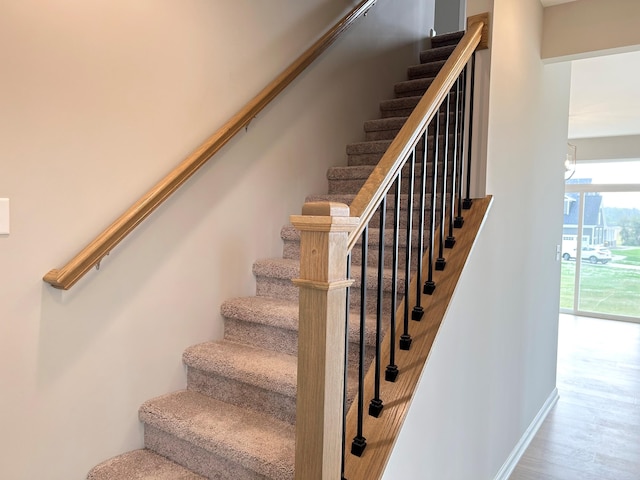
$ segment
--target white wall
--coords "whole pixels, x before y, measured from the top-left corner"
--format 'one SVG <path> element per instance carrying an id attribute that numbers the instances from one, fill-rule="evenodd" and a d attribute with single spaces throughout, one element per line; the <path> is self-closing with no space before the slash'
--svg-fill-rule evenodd
<path id="1" fill-rule="evenodd" d="M 562 230 L 563 160 L 566 149 L 570 70 L 567 64 L 544 66 L 540 59 L 543 10 L 538 0 L 469 0 L 469 15 L 490 9 L 492 21 L 491 72 L 480 72 L 490 83 L 488 103 L 482 108 L 488 116 L 487 161 L 487 192 L 494 196 L 493 205 L 459 284 L 452 304 L 435 342 L 412 407 L 384 476 L 388 480 L 400 478 L 432 478 L 440 480 L 486 480 L 495 478 L 525 432 L 555 388 L 556 356 L 560 266 L 554 255 Z"/>
<path id="2" fill-rule="evenodd" d="M 640 135 L 625 135 L 621 136 L 613 136 L 569 139 L 577 148 L 577 156 L 579 161 L 592 161 L 626 159 L 636 159 L 640 158 Z"/>
<path id="3" fill-rule="evenodd" d="M 350 1 L 165 0 L 44 2 L 26 0 L 0 3 L 0 197 L 11 198 L 11 235 L 0 237 L 0 452 L 0 477 L 15 480 L 80 480 L 95 463 L 143 444 L 137 409 L 144 400 L 185 386 L 181 354 L 186 346 L 220 336 L 222 329 L 218 306 L 227 298 L 254 293 L 251 265 L 255 258 L 280 255 L 279 231 L 291 213 L 299 212 L 305 195 L 326 191 L 326 168 L 345 161 L 345 143 L 363 139 L 362 121 L 377 116 L 378 101 L 391 95 L 393 82 L 405 78 L 405 67 L 417 61 L 419 41 L 433 25 L 433 2 L 406 0 L 382 1 L 270 107 L 104 261 L 100 272 L 93 272 L 68 292 L 55 291 L 40 280 L 49 269 L 61 266 L 236 111 L 356 2 Z"/>

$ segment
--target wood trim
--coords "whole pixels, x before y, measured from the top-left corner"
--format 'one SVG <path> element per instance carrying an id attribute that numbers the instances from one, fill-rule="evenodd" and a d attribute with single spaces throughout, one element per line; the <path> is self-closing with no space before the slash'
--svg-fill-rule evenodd
<path id="1" fill-rule="evenodd" d="M 480 22 L 483 24 L 481 38 L 479 43 L 477 47 L 478 50 L 487 49 L 489 48 L 489 29 L 490 21 L 488 11 L 474 16 L 468 17 L 467 22 L 467 28 L 476 23 Z"/>
<path id="2" fill-rule="evenodd" d="M 433 277 L 437 287 L 432 295 L 422 295 L 422 304 L 425 309 L 424 318 L 419 322 L 411 321 L 412 346 L 409 351 L 396 349 L 396 363 L 401 370 L 396 382 L 381 382 L 381 397 L 386 404 L 379 418 L 364 415 L 363 432 L 368 444 L 361 458 L 354 456 L 347 451 L 345 462 L 345 477 L 349 480 L 371 480 L 381 478 L 407 413 L 437 333 L 443 320 L 463 269 L 490 207 L 492 200 L 491 196 L 481 199 L 475 199 L 471 209 L 466 211 L 464 226 L 456 231 L 456 243 L 454 248 L 447 251 L 447 263 L 445 271 L 435 271 Z M 357 405 L 359 399 L 355 398 L 347 415 L 346 425 L 347 445 L 356 434 Z M 373 396 L 373 390 L 375 370 L 372 366 L 366 374 L 365 383 L 365 405 Z M 386 365 L 389 357 L 389 338 L 384 338 L 381 348 L 382 365 Z M 397 309 L 398 314 L 397 339 L 402 333 L 403 301 Z M 410 302 L 415 303 L 416 279 L 415 275 L 411 283 Z M 424 279 L 427 272 L 425 266 Z"/>
<path id="3" fill-rule="evenodd" d="M 377 0 L 364 0 L 345 16 L 278 76 L 226 123 L 163 179 L 159 182 L 64 266 L 58 269 L 52 269 L 43 277 L 44 281 L 59 289 L 69 289 L 92 268 L 96 265 L 133 230 L 182 185 L 234 136 L 253 119 L 310 64 L 334 43 L 338 37 L 375 4 Z"/>
<path id="4" fill-rule="evenodd" d="M 357 229 L 352 232 L 349 237 L 349 251 L 353 248 L 365 227 L 371 219 L 382 199 L 389 190 L 399 170 L 404 164 L 407 157 L 433 117 L 480 42 L 484 23 L 479 20 L 472 24 L 440 71 L 379 162 L 351 204 L 351 217 L 360 217 L 361 221 Z"/>
<path id="5" fill-rule="evenodd" d="M 503 465 L 496 475 L 495 480 L 509 480 L 517 465 L 524 455 L 528 447 L 553 408 L 559 400 L 559 395 L 557 386 L 550 394 L 545 402 L 523 435 L 520 439 Z"/>

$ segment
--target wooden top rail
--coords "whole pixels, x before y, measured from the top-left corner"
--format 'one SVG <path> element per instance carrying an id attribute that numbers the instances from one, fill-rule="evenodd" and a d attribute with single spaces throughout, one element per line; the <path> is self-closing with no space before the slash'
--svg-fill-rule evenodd
<path id="1" fill-rule="evenodd" d="M 375 4 L 377 0 L 364 0 L 319 39 L 235 115 L 171 172 L 159 182 L 122 215 L 64 266 L 50 271 L 43 277 L 44 281 L 59 289 L 69 289 L 91 269 L 96 265 L 119 243 L 201 167 L 260 112 L 308 66 L 328 48 L 338 37 Z"/>
<path id="2" fill-rule="evenodd" d="M 411 150 L 417 142 L 467 63 L 478 46 L 486 46 L 486 39 L 488 22 L 486 14 L 469 18 L 469 25 L 467 31 L 399 132 L 350 205 L 351 216 L 361 218 L 358 227 L 349 234 L 348 251 L 352 249 L 364 229 L 371 219 L 380 203 L 391 187 Z"/>

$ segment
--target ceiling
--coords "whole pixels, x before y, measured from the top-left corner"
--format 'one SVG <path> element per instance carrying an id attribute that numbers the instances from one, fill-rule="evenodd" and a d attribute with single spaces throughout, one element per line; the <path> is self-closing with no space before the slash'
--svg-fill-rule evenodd
<path id="1" fill-rule="evenodd" d="M 568 3 L 577 0 L 541 0 L 543 7 L 546 7 L 560 4 L 564 3 Z"/>
<path id="2" fill-rule="evenodd" d="M 631 52 L 572 61 L 572 71 L 569 122 L 569 138 L 605 137 L 625 135 L 640 135 L 640 96 L 638 92 L 638 80 L 640 76 L 640 52 Z"/>

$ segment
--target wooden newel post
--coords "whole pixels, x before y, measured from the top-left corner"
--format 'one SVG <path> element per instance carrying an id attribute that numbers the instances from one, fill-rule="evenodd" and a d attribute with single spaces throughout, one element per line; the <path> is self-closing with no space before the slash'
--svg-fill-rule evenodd
<path id="1" fill-rule="evenodd" d="M 299 320 L 295 480 L 334 480 L 340 478 L 342 450 L 344 373 L 346 322 L 346 289 L 352 282 L 346 278 L 347 237 L 350 231 L 354 230 L 358 223 L 358 219 L 349 217 L 349 207 L 343 204 L 328 202 L 312 202 L 304 205 L 301 215 L 291 216 L 291 222 L 301 232 L 301 256 L 300 278 L 293 282 L 300 288 L 299 303 Z"/>

